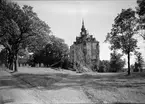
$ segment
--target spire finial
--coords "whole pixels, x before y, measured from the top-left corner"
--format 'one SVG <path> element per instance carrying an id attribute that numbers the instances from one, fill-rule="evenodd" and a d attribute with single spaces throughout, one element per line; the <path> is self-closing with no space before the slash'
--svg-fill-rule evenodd
<path id="1" fill-rule="evenodd" d="M 82 29 L 85 29 L 84 23 L 84 19 L 82 19 Z"/>
<path id="2" fill-rule="evenodd" d="M 82 25 L 81 32 L 81 36 L 82 34 L 85 35 L 86 34 L 86 30 L 84 24 L 84 19 L 82 19 Z"/>
<path id="3" fill-rule="evenodd" d="M 82 24 L 84 27 L 84 19 L 82 19 Z"/>
<path id="4" fill-rule="evenodd" d="M 82 19 L 82 27 L 84 27 L 84 19 Z"/>

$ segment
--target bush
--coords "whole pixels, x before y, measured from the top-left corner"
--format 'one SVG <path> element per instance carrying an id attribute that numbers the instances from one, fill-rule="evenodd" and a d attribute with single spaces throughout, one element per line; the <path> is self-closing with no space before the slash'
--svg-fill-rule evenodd
<path id="1" fill-rule="evenodd" d="M 135 72 L 140 72 L 138 71 L 142 72 L 143 68 L 142 66 L 144 62 L 143 58 L 141 53 L 136 51 L 135 53 L 136 59 L 136 61 L 134 65 L 135 66 L 134 71 Z"/>
<path id="2" fill-rule="evenodd" d="M 110 61 L 106 60 L 104 60 L 100 61 L 99 68 L 98 72 L 115 72 L 122 71 L 125 64 L 125 60 L 121 59 L 122 57 L 123 56 L 115 51 L 112 53 L 111 52 L 111 56 Z"/>
<path id="3" fill-rule="evenodd" d="M 110 66 L 109 72 L 118 72 L 122 70 L 125 65 L 125 60 L 121 59 L 123 55 L 118 53 L 115 51 L 114 50 L 112 54 L 111 52 Z"/>
<path id="4" fill-rule="evenodd" d="M 102 62 L 101 60 L 99 64 L 99 68 L 98 72 L 108 72 L 110 68 L 110 62 L 107 60 L 102 60 Z"/>

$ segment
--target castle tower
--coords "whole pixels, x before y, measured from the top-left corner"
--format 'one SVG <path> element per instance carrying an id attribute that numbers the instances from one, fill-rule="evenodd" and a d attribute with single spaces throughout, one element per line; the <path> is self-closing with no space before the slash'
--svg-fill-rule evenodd
<path id="1" fill-rule="evenodd" d="M 82 25 L 80 35 L 79 37 L 76 37 L 76 41 L 74 43 L 70 48 L 70 58 L 73 65 L 73 68 L 77 70 L 76 71 L 80 72 L 89 71 L 94 71 L 98 70 L 99 62 L 99 42 L 94 38 L 93 37 L 93 36 L 88 34 L 84 24 L 84 20 L 82 20 Z"/>

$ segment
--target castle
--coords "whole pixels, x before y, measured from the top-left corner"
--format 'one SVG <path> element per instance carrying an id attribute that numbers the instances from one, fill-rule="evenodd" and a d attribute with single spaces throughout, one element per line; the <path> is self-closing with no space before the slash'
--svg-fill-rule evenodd
<path id="1" fill-rule="evenodd" d="M 91 34 L 90 36 L 86 29 L 84 25 L 84 21 L 82 21 L 82 26 L 81 30 L 80 35 L 79 37 L 76 37 L 76 41 L 70 46 L 70 58 L 72 65 L 73 63 L 73 67 L 77 72 L 81 72 L 96 71 L 98 69 L 100 57 L 99 59 L 99 42 L 97 41 L 96 40 Z"/>

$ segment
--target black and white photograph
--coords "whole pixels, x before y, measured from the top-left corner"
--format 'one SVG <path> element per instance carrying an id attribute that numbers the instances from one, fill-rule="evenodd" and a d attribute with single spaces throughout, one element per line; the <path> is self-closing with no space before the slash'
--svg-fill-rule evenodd
<path id="1" fill-rule="evenodd" d="M 0 104 L 141 104 L 145 103 L 145 0 L 0 0 Z"/>

